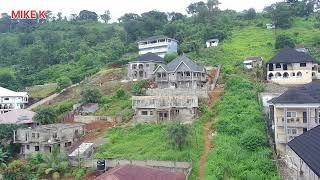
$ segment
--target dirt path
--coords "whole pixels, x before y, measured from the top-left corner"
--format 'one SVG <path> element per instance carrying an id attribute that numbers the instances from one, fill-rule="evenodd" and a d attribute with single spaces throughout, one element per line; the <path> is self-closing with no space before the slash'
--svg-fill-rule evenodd
<path id="1" fill-rule="evenodd" d="M 212 125 L 215 121 L 214 122 L 214 117 L 204 124 L 203 128 L 204 134 L 203 132 L 204 140 L 204 145 L 205 145 L 203 154 L 201 156 L 199 162 L 199 170 L 198 179 L 200 180 L 204 180 L 205 178 L 205 168 L 208 157 L 210 151 L 213 147 L 212 140 L 213 142 L 213 130 L 211 129 Z M 209 107 L 212 107 L 219 99 L 223 92 L 223 88 L 222 87 L 218 87 L 213 90 L 213 91 L 209 93 L 210 100 L 209 103 Z"/>

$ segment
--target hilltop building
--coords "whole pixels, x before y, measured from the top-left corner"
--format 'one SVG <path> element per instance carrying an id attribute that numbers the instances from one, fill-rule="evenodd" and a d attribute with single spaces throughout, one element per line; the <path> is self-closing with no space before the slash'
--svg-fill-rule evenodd
<path id="1" fill-rule="evenodd" d="M 261 57 L 249 57 L 244 60 L 246 61 L 243 61 L 243 62 L 245 69 L 251 70 L 252 69 L 257 68 L 261 68 L 263 63 L 263 58 Z"/>
<path id="2" fill-rule="evenodd" d="M 288 148 L 287 143 L 298 136 L 319 125 L 320 113 L 320 83 L 313 82 L 308 84 L 297 87 L 291 88 L 282 94 L 278 97 L 274 98 L 269 101 L 270 105 L 270 120 L 274 127 L 274 138 L 277 151 L 282 155 L 286 154 Z"/>
<path id="3" fill-rule="evenodd" d="M 291 48 L 284 48 L 274 57 L 272 59 L 267 65 L 267 80 L 271 82 L 277 83 L 283 85 L 306 84 L 312 82 L 313 79 L 318 79 L 320 78 L 319 74 L 318 65 L 315 61 L 309 54 L 302 52 L 297 51 Z"/>
<path id="4" fill-rule="evenodd" d="M 2 114 L 8 112 L 12 110 L 19 109 L 24 109 L 26 104 L 28 103 L 28 96 L 27 92 L 15 92 L 5 88 L 1 87 L 0 88 L 0 114 Z"/>
<path id="5" fill-rule="evenodd" d="M 149 53 L 154 53 L 163 58 L 164 58 L 165 54 L 170 53 L 177 53 L 178 43 L 178 41 L 174 39 L 170 38 L 166 36 L 154 36 L 142 40 L 138 42 L 139 54 L 140 55 L 146 54 Z"/>
<path id="6" fill-rule="evenodd" d="M 156 54 L 150 52 L 139 56 L 135 61 L 129 62 L 128 67 L 128 79 L 132 81 L 141 80 L 153 79 L 153 73 L 155 69 L 158 65 L 164 64 L 164 59 Z"/>
<path id="7" fill-rule="evenodd" d="M 48 125 L 43 125 L 32 128 L 19 129 L 14 132 L 14 143 L 21 145 L 20 153 L 24 155 L 40 152 L 45 153 L 50 153 L 55 145 L 60 146 L 60 151 L 64 152 L 70 149 L 73 144 L 79 141 L 80 137 L 85 134 L 84 125 L 82 124 L 50 124 Z"/>
<path id="8" fill-rule="evenodd" d="M 219 43 L 219 39 L 210 39 L 206 41 L 206 47 L 208 48 L 213 47 L 217 47 Z"/>

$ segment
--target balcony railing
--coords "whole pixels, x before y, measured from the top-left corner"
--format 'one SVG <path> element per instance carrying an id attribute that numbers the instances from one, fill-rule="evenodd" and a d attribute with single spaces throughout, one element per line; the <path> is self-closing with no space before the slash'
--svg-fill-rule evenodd
<path id="1" fill-rule="evenodd" d="M 143 44 L 139 44 L 139 49 L 149 48 L 156 47 L 167 46 L 172 42 L 156 42 L 158 43 Z"/>
<path id="2" fill-rule="evenodd" d="M 306 128 L 308 125 L 308 123 L 307 122 L 303 122 L 303 117 L 298 117 L 296 118 L 287 118 L 287 126 L 292 127 L 301 127 Z M 277 120 L 277 126 L 284 126 L 285 124 L 284 118 L 282 117 L 278 117 Z M 319 125 L 320 124 L 315 121 L 316 119 L 315 117 L 311 117 L 310 120 L 309 124 L 312 127 Z"/>

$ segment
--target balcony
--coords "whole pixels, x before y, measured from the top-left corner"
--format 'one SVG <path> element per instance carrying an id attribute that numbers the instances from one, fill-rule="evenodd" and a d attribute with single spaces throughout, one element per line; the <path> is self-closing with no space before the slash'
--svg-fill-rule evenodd
<path id="1" fill-rule="evenodd" d="M 154 48 L 165 46 L 167 46 L 172 42 L 159 42 L 155 43 L 143 44 L 139 44 L 139 49 Z"/>
<path id="2" fill-rule="evenodd" d="M 287 126 L 290 127 L 297 127 L 306 128 L 308 127 L 308 123 L 304 123 L 302 117 L 298 117 L 296 118 L 288 118 L 287 121 Z M 286 126 L 285 125 L 284 118 L 282 117 L 278 117 L 277 120 L 277 126 L 282 127 Z M 311 117 L 310 120 L 309 125 L 310 127 L 314 127 L 320 124 L 315 122 L 315 117 Z"/>
<path id="3" fill-rule="evenodd" d="M 287 134 L 287 138 L 285 134 L 279 134 L 278 133 L 277 138 L 278 143 L 287 143 L 292 140 L 296 137 L 297 137 L 302 134 Z"/>
<path id="4" fill-rule="evenodd" d="M 178 76 L 177 79 L 179 81 L 190 81 L 192 79 L 191 76 Z"/>

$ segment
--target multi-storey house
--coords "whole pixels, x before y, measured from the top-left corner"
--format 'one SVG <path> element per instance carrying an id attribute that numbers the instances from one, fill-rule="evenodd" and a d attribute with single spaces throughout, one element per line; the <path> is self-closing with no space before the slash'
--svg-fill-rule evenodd
<path id="1" fill-rule="evenodd" d="M 15 92 L 5 88 L 1 87 L 0 88 L 0 114 L 2 114 L 8 112 L 12 110 L 19 109 L 24 109 L 26 104 L 28 103 L 28 94 L 25 92 Z"/>
<path id="2" fill-rule="evenodd" d="M 50 153 L 55 145 L 56 146 L 60 147 L 60 151 L 64 152 L 70 150 L 71 146 L 75 143 L 79 141 L 80 137 L 85 133 L 84 126 L 83 124 L 51 124 L 45 125 L 37 126 L 33 128 L 18 129 L 18 130 L 14 132 L 14 143 L 21 145 L 20 153 L 24 155 L 41 152 Z"/>
<path id="3" fill-rule="evenodd" d="M 159 89 L 160 88 L 174 88 L 193 89 L 197 89 L 206 88 L 206 84 L 208 80 L 208 76 L 205 67 L 197 65 L 184 55 L 178 57 L 166 65 L 159 65 L 155 71 L 154 73 L 155 75 L 155 81 L 157 84 Z"/>
<path id="4" fill-rule="evenodd" d="M 163 58 L 167 53 L 177 53 L 178 41 L 174 39 L 170 38 L 166 36 L 154 36 L 142 40 L 138 42 L 139 54 L 140 55 L 142 55 L 151 52 L 149 53 L 154 53 Z"/>
<path id="5" fill-rule="evenodd" d="M 135 61 L 129 62 L 128 67 L 128 79 L 132 81 L 140 80 L 153 79 L 153 73 L 157 66 L 161 64 L 164 64 L 164 59 L 159 56 L 153 53 L 145 53 L 147 54 L 140 55 Z"/>
<path id="6" fill-rule="evenodd" d="M 282 155 L 286 153 L 287 149 L 287 143 L 296 137 L 302 134 L 319 125 L 320 110 L 320 84 L 316 82 L 313 82 L 308 84 L 297 87 L 291 88 L 282 94 L 278 97 L 274 98 L 269 101 L 271 103 L 270 108 L 270 119 L 274 127 L 274 138 L 277 151 Z"/>
<path id="7" fill-rule="evenodd" d="M 313 79 L 318 79 L 319 77 L 318 65 L 312 57 L 308 54 L 304 52 L 300 52 L 294 49 L 290 48 L 284 48 L 274 57 L 272 59 L 267 65 L 267 79 L 268 81 L 284 85 L 303 84 L 311 83 Z"/>

